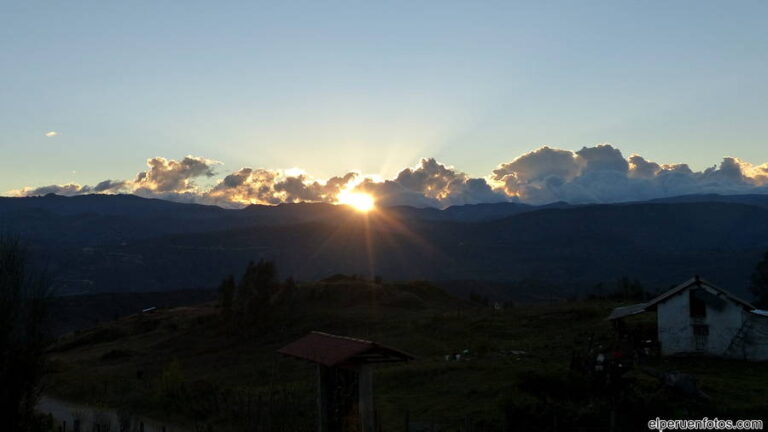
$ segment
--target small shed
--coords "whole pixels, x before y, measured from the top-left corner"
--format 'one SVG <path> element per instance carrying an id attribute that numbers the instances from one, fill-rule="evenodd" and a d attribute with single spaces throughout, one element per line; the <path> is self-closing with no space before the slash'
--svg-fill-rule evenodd
<path id="1" fill-rule="evenodd" d="M 414 359 L 411 355 L 396 349 L 370 341 L 318 332 L 312 332 L 278 350 L 281 354 L 317 364 L 318 380 L 318 432 L 357 430 L 365 432 L 375 432 L 372 365 L 383 363 L 403 362 Z"/>
<path id="2" fill-rule="evenodd" d="M 618 323 L 630 316 L 650 311 L 657 311 L 657 333 L 662 355 L 687 354 L 695 353 L 752 360 L 768 360 L 768 316 L 744 300 L 717 286 L 696 276 L 645 303 L 615 308 L 607 318 Z"/>

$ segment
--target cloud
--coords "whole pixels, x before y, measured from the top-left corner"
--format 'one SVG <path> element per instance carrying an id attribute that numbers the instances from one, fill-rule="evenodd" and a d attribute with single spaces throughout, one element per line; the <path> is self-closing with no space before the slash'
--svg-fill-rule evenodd
<path id="1" fill-rule="evenodd" d="M 660 164 L 633 154 L 626 160 L 618 148 L 605 144 L 592 147 L 585 147 L 575 152 L 544 147 L 521 156 L 509 163 L 502 164 L 494 170 L 491 179 L 499 189 L 511 196 L 516 196 L 522 201 L 534 204 L 544 204 L 556 201 L 564 201 L 572 203 L 604 203 L 633 201 L 689 194 L 713 193 L 728 194 L 768 192 L 765 187 L 768 182 L 768 165 L 755 166 L 733 157 L 726 157 L 720 164 L 696 173 L 686 164 Z"/>
<path id="2" fill-rule="evenodd" d="M 54 137 L 59 135 L 59 133 L 55 131 L 48 131 L 50 132 L 46 132 L 45 135 L 47 137 Z"/>
<path id="3" fill-rule="evenodd" d="M 350 189 L 370 193 L 375 196 L 378 204 L 386 206 L 399 205 L 444 207 L 449 205 L 505 201 L 509 198 L 499 191 L 494 191 L 484 178 L 470 178 L 465 174 L 438 162 L 434 159 L 423 159 L 416 167 L 403 169 L 394 180 L 377 181 L 354 172 L 349 172 L 341 176 L 333 177 L 324 182 L 313 180 L 300 170 L 293 169 L 283 172 L 275 170 L 244 168 L 226 176 L 205 195 L 204 200 L 221 205 L 236 203 L 249 204 L 272 204 L 302 202 L 336 202 L 337 195 L 343 190 Z"/>
<path id="4" fill-rule="evenodd" d="M 105 180 L 92 186 L 73 183 L 38 187 L 26 187 L 9 193 L 15 196 L 31 196 L 52 193 L 69 196 L 93 193 L 131 193 L 146 197 L 238 207 L 250 204 L 274 204 L 304 202 L 322 202 L 335 203 L 340 192 L 350 190 L 372 193 L 380 206 L 446 207 L 456 205 L 513 201 L 540 204 L 562 201 L 573 203 L 604 203 L 643 200 L 689 194 L 717 193 L 722 194 L 768 193 L 768 164 L 754 165 L 734 157 L 725 157 L 719 164 L 696 172 L 684 163 L 659 163 L 635 154 L 625 158 L 619 149 L 607 143 L 573 151 L 548 147 L 542 147 L 500 164 L 486 177 L 474 177 L 431 158 L 422 158 L 416 166 L 402 169 L 394 178 L 384 180 L 350 172 L 323 181 L 315 179 L 301 169 L 295 168 L 280 170 L 246 167 L 217 177 L 215 169 L 220 163 L 202 157 L 190 156 L 177 160 L 155 157 L 147 160 L 147 169 L 138 173 L 133 180 Z M 199 180 L 212 179 L 201 186 Z"/>
<path id="5" fill-rule="evenodd" d="M 93 187 L 93 192 L 98 193 L 105 193 L 109 192 L 114 193 L 123 192 L 127 191 L 129 186 L 130 186 L 130 182 L 123 180 L 105 180 L 100 182 Z"/>
<path id="6" fill-rule="evenodd" d="M 285 172 L 274 170 L 243 168 L 233 173 L 228 175 L 204 195 L 204 201 L 226 206 L 248 204 L 273 204 L 303 202 L 334 202 L 336 195 L 348 185 L 357 177 L 357 173 L 348 173 L 340 177 L 333 177 L 325 182 L 313 181 L 303 174 L 289 175 Z M 294 169 L 289 172 L 299 172 Z"/>
<path id="7" fill-rule="evenodd" d="M 509 200 L 506 195 L 492 189 L 485 179 L 479 178 L 471 178 L 466 174 L 436 161 L 434 158 L 423 158 L 416 167 L 403 169 L 394 180 L 377 183 L 370 181 L 361 188 L 379 197 L 379 201 L 385 205 L 398 205 L 446 207 L 452 205 L 475 204 L 489 202 L 500 202 Z"/>
<path id="8" fill-rule="evenodd" d="M 203 191 L 198 188 L 195 179 L 202 177 L 211 177 L 215 175 L 213 167 L 219 163 L 202 157 L 188 156 L 179 161 L 156 157 L 147 160 L 147 170 L 138 173 L 134 180 L 104 180 L 92 186 L 73 183 L 38 187 L 25 187 L 19 190 L 9 191 L 11 196 L 37 196 L 52 193 L 68 196 L 96 193 L 108 194 L 123 193 L 131 193 L 145 197 L 161 198 L 179 201 L 192 202 L 198 202 Z"/>
<path id="9" fill-rule="evenodd" d="M 71 196 L 84 194 L 92 192 L 89 186 L 84 186 L 74 183 L 67 183 L 69 184 L 53 185 L 34 187 L 27 187 L 17 190 L 13 190 L 9 192 L 9 195 L 14 196 L 40 196 L 50 194 L 55 194 L 65 196 Z"/>
<path id="10" fill-rule="evenodd" d="M 499 165 L 493 172 L 491 178 L 507 196 L 515 196 L 525 201 L 536 201 L 540 202 L 557 200 L 556 194 L 549 193 L 550 191 L 574 179 L 580 173 L 580 165 L 576 158 L 576 154 L 570 151 L 543 147 L 518 157 L 510 162 Z"/>
<path id="11" fill-rule="evenodd" d="M 658 163 L 648 161 L 639 155 L 632 155 L 628 160 L 629 167 L 628 168 L 628 176 L 634 178 L 649 179 L 655 177 L 662 169 Z"/>
<path id="12" fill-rule="evenodd" d="M 196 192 L 195 178 L 202 177 L 211 177 L 215 174 L 213 167 L 218 162 L 198 157 L 188 156 L 180 161 L 170 160 L 160 157 L 151 158 L 147 160 L 148 170 L 138 173 L 133 183 L 135 188 L 134 192 L 140 195 L 145 194 L 151 195 L 160 194 L 182 194 Z"/>
<path id="13" fill-rule="evenodd" d="M 377 205 L 382 206 L 401 206 L 424 207 L 440 207 L 440 202 L 436 199 L 428 196 L 420 192 L 408 189 L 398 182 L 391 180 L 387 180 L 380 182 L 376 182 L 371 179 L 366 178 L 354 188 L 357 191 L 369 193 L 375 197 Z"/>

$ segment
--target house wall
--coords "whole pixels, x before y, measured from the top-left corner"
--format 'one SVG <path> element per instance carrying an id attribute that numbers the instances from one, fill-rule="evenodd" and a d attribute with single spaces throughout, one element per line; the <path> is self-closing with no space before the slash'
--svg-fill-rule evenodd
<path id="1" fill-rule="evenodd" d="M 658 337 L 662 355 L 668 355 L 678 353 L 693 351 L 693 335 L 689 317 L 688 302 L 688 294 L 686 290 L 671 297 L 665 301 L 657 305 L 657 317 Z"/>
<path id="2" fill-rule="evenodd" d="M 689 290 L 684 290 L 677 294 L 657 305 L 658 329 L 662 355 L 681 353 L 703 352 L 714 355 L 723 355 L 731 341 L 742 325 L 742 307 L 725 298 L 725 305 L 719 310 L 707 305 L 706 318 L 690 318 Z M 707 325 L 709 332 L 705 351 L 697 351 L 696 347 L 693 324 Z"/>
<path id="3" fill-rule="evenodd" d="M 744 349 L 747 359 L 751 360 L 762 361 L 768 360 L 768 317 L 761 316 L 745 312 L 746 318 L 750 320 L 749 332 L 748 332 Z"/>
<path id="4" fill-rule="evenodd" d="M 707 310 L 705 322 L 709 327 L 709 339 L 707 352 L 714 355 L 723 355 L 730 345 L 730 343 L 743 325 L 743 307 L 726 299 L 725 307 L 720 310 L 707 306 Z"/>

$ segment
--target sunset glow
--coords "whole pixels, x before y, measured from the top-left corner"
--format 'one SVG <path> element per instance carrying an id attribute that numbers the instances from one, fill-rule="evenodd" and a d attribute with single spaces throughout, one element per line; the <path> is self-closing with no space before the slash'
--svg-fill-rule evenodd
<path id="1" fill-rule="evenodd" d="M 370 212 L 375 206 L 375 199 L 371 194 L 359 192 L 347 191 L 343 191 L 337 196 L 338 203 L 350 206 L 356 210 L 362 212 Z"/>

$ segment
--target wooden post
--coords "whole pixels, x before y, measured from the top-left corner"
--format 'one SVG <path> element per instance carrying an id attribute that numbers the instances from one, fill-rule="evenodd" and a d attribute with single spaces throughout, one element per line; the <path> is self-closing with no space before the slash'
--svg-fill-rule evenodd
<path id="1" fill-rule="evenodd" d="M 359 368 L 359 402 L 358 404 L 361 423 L 361 432 L 375 432 L 375 422 L 373 398 L 373 382 L 372 369 L 370 365 L 361 365 Z"/>
<path id="2" fill-rule="evenodd" d="M 610 410 L 609 425 L 609 431 L 612 432 L 616 432 L 616 410 L 614 405 L 613 407 L 613 400 L 611 403 L 612 405 Z"/>
<path id="3" fill-rule="evenodd" d="M 405 423 L 404 428 L 405 432 L 410 432 L 410 414 L 409 410 L 406 409 L 405 414 Z"/>
<path id="4" fill-rule="evenodd" d="M 317 384 L 318 387 L 317 392 L 318 420 L 318 432 L 330 432 L 328 425 L 329 420 L 328 415 L 328 406 L 329 402 L 328 397 L 328 384 L 328 369 L 324 366 L 317 364 L 317 375 L 318 379 Z"/>

